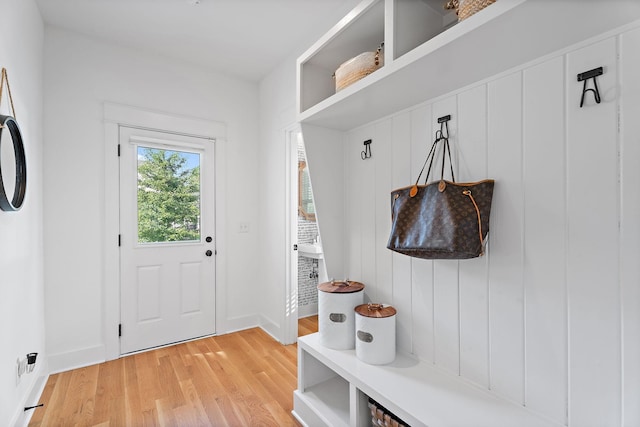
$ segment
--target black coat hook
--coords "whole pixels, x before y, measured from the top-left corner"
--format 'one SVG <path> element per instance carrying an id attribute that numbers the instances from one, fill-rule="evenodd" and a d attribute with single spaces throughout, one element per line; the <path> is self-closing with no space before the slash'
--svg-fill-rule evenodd
<path id="1" fill-rule="evenodd" d="M 577 81 L 584 81 L 580 104 L 580 108 L 582 108 L 584 103 L 584 99 L 587 92 L 594 92 L 595 101 L 599 104 L 601 100 L 597 83 L 596 77 L 603 74 L 603 67 L 600 67 L 581 73 L 577 75 Z M 587 89 L 587 82 L 589 79 L 593 79 L 594 88 Z"/>
<path id="2" fill-rule="evenodd" d="M 437 139 L 448 139 L 449 137 L 448 121 L 451 120 L 451 115 L 441 116 L 437 121 L 441 124 L 440 130 L 436 132 L 436 135 Z M 446 131 L 446 137 L 445 134 L 445 129 Z"/>
<path id="3" fill-rule="evenodd" d="M 369 158 L 372 156 L 371 147 L 370 147 L 372 140 L 370 139 L 365 141 L 364 142 L 365 150 L 361 152 L 361 156 L 362 160 L 364 160 Z"/>

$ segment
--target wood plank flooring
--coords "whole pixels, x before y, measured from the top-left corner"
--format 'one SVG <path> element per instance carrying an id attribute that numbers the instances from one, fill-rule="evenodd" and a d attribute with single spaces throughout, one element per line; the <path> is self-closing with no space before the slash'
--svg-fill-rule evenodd
<path id="1" fill-rule="evenodd" d="M 52 426 L 135 427 L 140 426 L 298 426 L 291 413 L 293 391 L 297 386 L 297 345 L 283 346 L 258 327 L 240 332 L 197 340 L 120 358 L 115 360 L 50 376 L 40 400 L 44 407 L 35 409 L 29 427 Z M 317 315 L 299 320 L 299 336 L 317 331 Z"/>
<path id="2" fill-rule="evenodd" d="M 318 331 L 318 316 L 317 315 L 308 317 L 299 319 L 298 324 L 298 336 L 302 336 L 310 334 Z"/>

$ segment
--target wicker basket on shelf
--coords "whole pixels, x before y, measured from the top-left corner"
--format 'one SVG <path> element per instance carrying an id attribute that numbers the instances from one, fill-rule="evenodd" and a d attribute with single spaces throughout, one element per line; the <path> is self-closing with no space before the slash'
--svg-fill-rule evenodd
<path id="1" fill-rule="evenodd" d="M 450 0 L 444 5 L 445 9 L 455 9 L 458 16 L 458 20 L 461 21 L 467 18 L 488 6 L 494 3 L 497 0 Z"/>
<path id="2" fill-rule="evenodd" d="M 335 88 L 337 92 L 352 84 L 380 68 L 384 65 L 384 60 L 383 43 L 375 52 L 364 52 L 355 57 L 348 60 L 340 65 L 333 75 L 335 82 Z"/>
<path id="3" fill-rule="evenodd" d="M 405 422 L 400 419 L 372 399 L 370 397 L 368 400 L 368 406 L 371 412 L 371 427 L 410 427 Z"/>

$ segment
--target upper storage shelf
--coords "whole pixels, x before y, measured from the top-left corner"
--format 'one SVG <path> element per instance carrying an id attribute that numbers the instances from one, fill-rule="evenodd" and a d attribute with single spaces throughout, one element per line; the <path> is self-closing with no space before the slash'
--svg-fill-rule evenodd
<path id="1" fill-rule="evenodd" d="M 298 121 L 334 129 L 347 130 L 460 88 L 638 19 L 640 15 L 640 2 L 577 2 L 567 0 L 551 2 L 535 0 L 500 0 L 460 23 L 456 23 L 455 15 L 435 6 L 440 0 L 364 0 L 297 60 L 298 105 Z M 339 65 L 362 52 L 375 50 L 383 40 L 385 44 L 383 67 L 336 93 L 332 75 Z M 597 21 L 581 18 L 583 8 L 593 9 L 587 16 L 599 16 Z M 544 28 L 564 28 L 562 32 L 546 32 Z"/>
<path id="2" fill-rule="evenodd" d="M 298 101 L 299 112 L 306 111 L 326 100 L 334 98 L 336 92 L 333 74 L 342 63 L 364 52 L 373 52 L 384 42 L 383 56 L 386 63 L 393 63 L 394 59 L 400 57 L 441 32 L 456 21 L 455 12 L 443 9 L 440 0 L 364 0 L 299 59 L 298 64 Z M 354 88 L 344 89 L 339 95 L 352 93 Z M 354 86 L 359 87 L 363 83 L 357 82 Z M 400 22 L 395 27 L 392 22 Z M 368 76 L 364 81 L 372 79 Z"/>
<path id="3" fill-rule="evenodd" d="M 315 45 L 321 44 L 316 48 L 311 48 L 303 61 L 299 62 L 299 111 L 305 110 L 323 101 L 335 93 L 333 74 L 338 67 L 345 61 L 363 52 L 373 51 L 385 40 L 384 27 L 384 21 L 385 17 L 383 0 L 367 0 L 352 11 Z"/>

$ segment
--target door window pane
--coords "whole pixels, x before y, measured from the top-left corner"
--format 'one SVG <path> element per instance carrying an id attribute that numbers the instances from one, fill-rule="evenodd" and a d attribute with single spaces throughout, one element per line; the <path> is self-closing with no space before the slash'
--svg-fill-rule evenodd
<path id="1" fill-rule="evenodd" d="M 138 146 L 137 151 L 137 174 L 138 178 L 137 195 L 138 223 L 138 243 L 146 243 L 200 241 L 200 196 L 201 192 L 200 169 L 200 154 L 196 153 L 167 150 Z"/>

